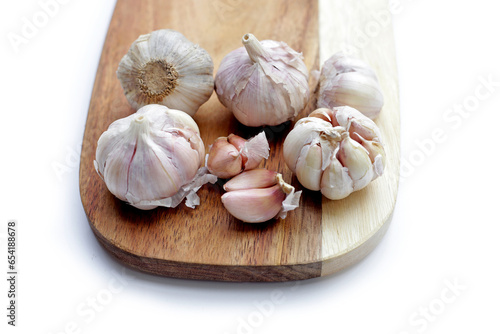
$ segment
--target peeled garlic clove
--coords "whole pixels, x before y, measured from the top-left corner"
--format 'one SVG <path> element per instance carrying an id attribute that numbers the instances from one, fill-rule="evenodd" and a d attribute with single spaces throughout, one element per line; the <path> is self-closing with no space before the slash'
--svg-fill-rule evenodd
<path id="1" fill-rule="evenodd" d="M 213 91 L 213 63 L 209 54 L 203 49 L 190 41 L 177 31 L 166 29 L 161 29 L 145 35 L 141 35 L 137 40 L 133 42 L 128 52 L 122 59 L 118 67 L 117 75 L 126 96 L 130 104 L 137 109 L 149 104 L 161 104 L 173 109 L 181 110 L 193 116 L 200 106 L 208 100 Z"/>
<path id="2" fill-rule="evenodd" d="M 340 53 L 333 56 L 326 61 L 322 68 L 319 83 L 319 90 L 317 106 L 331 109 L 335 107 L 345 106 L 349 106 L 358 110 L 363 114 L 371 119 L 375 119 L 379 114 L 384 103 L 384 99 L 382 94 L 380 85 L 374 71 L 367 64 L 360 60 L 355 58 L 346 56 L 345 54 Z"/>
<path id="3" fill-rule="evenodd" d="M 227 181 L 223 187 L 225 191 L 230 191 L 270 187 L 278 183 L 277 177 L 277 173 L 275 172 L 264 169 L 253 169 L 240 174 Z"/>
<path id="4" fill-rule="evenodd" d="M 326 197 L 332 200 L 342 199 L 346 197 L 354 191 L 353 182 L 348 172 L 348 168 L 343 166 L 342 165 L 335 156 L 334 156 L 331 162 L 325 170 L 322 177 L 321 182 L 321 193 Z"/>
<path id="5" fill-rule="evenodd" d="M 295 117 L 305 106 L 309 98 L 308 72 L 303 60 L 302 54 L 298 53 L 289 47 L 286 43 L 269 40 L 259 41 L 251 34 L 245 34 L 242 39 L 243 47 L 238 48 L 224 57 L 215 78 L 216 93 L 221 103 L 233 112 L 238 121 L 245 125 L 254 127 L 266 125 L 278 125 Z"/>
<path id="6" fill-rule="evenodd" d="M 372 163 L 365 148 L 357 142 L 348 137 L 347 136 L 340 144 L 337 156 L 342 165 L 346 167 L 350 176 L 353 181 L 353 189 L 358 190 L 366 186 L 374 178 Z"/>
<path id="7" fill-rule="evenodd" d="M 287 212 L 293 210 L 299 206 L 301 191 L 295 193 L 295 188 L 283 181 L 281 174 L 262 169 L 258 169 L 244 172 L 226 183 L 225 188 L 228 192 L 222 196 L 222 203 L 233 216 L 245 222 L 255 223 L 262 222 L 279 217 L 283 219 L 287 217 Z"/>
<path id="8" fill-rule="evenodd" d="M 242 171 L 242 157 L 239 151 L 235 146 L 228 142 L 226 137 L 219 137 L 211 147 L 208 154 L 207 165 L 208 170 L 213 174 L 221 178 L 229 178 L 236 175 Z"/>
<path id="9" fill-rule="evenodd" d="M 296 168 L 296 172 L 297 178 L 302 185 L 308 189 L 313 190 L 320 190 L 321 188 L 320 184 L 321 176 L 323 172 L 322 167 L 322 151 L 319 145 L 315 144 L 315 145 L 304 146 L 301 154 L 297 162 Z"/>
<path id="10" fill-rule="evenodd" d="M 209 174 L 206 168 L 200 168 L 204 152 L 204 146 L 198 132 L 198 128 L 193 120 L 183 112 L 169 109 L 160 105 L 149 105 L 140 109 L 134 114 L 114 122 L 109 127 L 101 136 L 97 144 L 95 166 L 98 173 L 104 181 L 110 192 L 120 199 L 140 209 L 151 209 L 158 206 L 175 207 L 186 197 L 186 206 L 193 207 L 199 200 L 196 195 L 196 191 L 204 184 L 208 182 L 214 183 L 218 178 Z"/>

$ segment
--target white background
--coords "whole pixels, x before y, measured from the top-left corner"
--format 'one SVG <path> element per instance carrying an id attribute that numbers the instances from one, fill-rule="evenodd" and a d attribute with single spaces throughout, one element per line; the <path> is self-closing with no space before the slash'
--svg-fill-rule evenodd
<path id="1" fill-rule="evenodd" d="M 20 34 L 24 18 L 30 20 L 42 10 L 38 0 L 2 1 L 0 7 L 0 88 L 2 103 L 0 122 L 1 149 L 0 166 L 0 267 L 6 272 L 6 222 L 16 218 L 19 226 L 18 328 L 6 326 L 7 284 L 3 277 L 0 286 L 0 331 L 11 333 L 127 333 L 133 331 L 151 333 L 292 333 L 318 332 L 339 333 L 495 333 L 499 331 L 500 265 L 499 173 L 500 77 L 499 8 L 490 0 L 462 1 L 401 0 L 402 10 L 394 18 L 401 101 L 402 163 L 406 165 L 391 226 L 381 244 L 362 262 L 334 276 L 294 283 L 223 283 L 162 278 L 127 270 L 109 257 L 96 241 L 89 227 L 80 200 L 78 184 L 78 158 L 93 84 L 102 46 L 114 6 L 114 0 L 71 1 L 60 6 L 56 14 L 16 51 L 7 38 L 9 32 Z M 489 78 L 496 83 L 489 96 L 478 99 L 475 94 L 488 92 L 480 78 Z M 445 141 L 430 145 L 429 140 L 437 128 L 444 133 Z M 468 111 L 462 116 L 448 109 L 456 106 Z M 271 299 L 276 293 L 282 296 L 279 301 Z"/>

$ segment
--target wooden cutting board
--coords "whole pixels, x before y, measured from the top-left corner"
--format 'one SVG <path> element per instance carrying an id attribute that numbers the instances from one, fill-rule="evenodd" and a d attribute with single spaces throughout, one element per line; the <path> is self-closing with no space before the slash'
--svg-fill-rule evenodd
<path id="1" fill-rule="evenodd" d="M 102 52 L 89 109 L 82 148 L 80 171 L 80 189 L 82 201 L 90 226 L 101 244 L 119 261 L 138 270 L 160 275 L 182 278 L 231 281 L 279 281 L 307 279 L 331 274 L 359 261 L 375 247 L 387 230 L 395 204 L 399 177 L 400 133 L 398 86 L 392 26 L 386 0 L 347 1 L 343 0 L 261 0 L 255 1 L 233 0 L 198 1 L 118 0 Z M 289 214 L 286 219 L 264 224 L 245 224 L 231 217 L 221 204 L 220 197 L 223 193 L 221 184 L 206 185 L 198 192 L 202 203 L 194 210 L 181 205 L 175 209 L 160 208 L 150 211 L 140 211 L 116 199 L 108 190 L 94 169 L 93 163 L 98 138 L 112 122 L 134 112 L 127 102 L 115 73 L 120 60 L 137 36 L 161 28 L 175 29 L 208 51 L 213 59 L 216 71 L 223 57 L 229 52 L 241 46 L 241 36 L 250 32 L 260 39 L 282 40 L 303 54 L 309 70 L 317 69 L 333 53 L 347 48 L 372 65 L 378 74 L 385 98 L 385 105 L 377 121 L 386 143 L 387 167 L 384 175 L 365 188 L 340 201 L 330 201 L 317 192 L 304 190 L 299 208 Z M 206 148 L 218 137 L 234 133 L 247 138 L 264 130 L 270 142 L 271 155 L 263 167 L 283 173 L 285 180 L 299 189 L 303 189 L 282 160 L 282 142 L 294 123 L 259 129 L 243 127 L 219 102 L 215 94 L 193 117 L 199 126 Z M 311 106 L 296 118 L 305 117 L 311 110 Z"/>

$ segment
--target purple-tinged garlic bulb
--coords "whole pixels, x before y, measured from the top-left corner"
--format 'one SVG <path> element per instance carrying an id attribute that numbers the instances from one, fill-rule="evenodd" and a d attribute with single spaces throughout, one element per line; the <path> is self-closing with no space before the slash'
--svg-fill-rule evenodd
<path id="1" fill-rule="evenodd" d="M 384 99 L 381 90 L 381 88 L 376 75 L 372 68 L 362 60 L 348 56 L 341 52 L 339 52 L 328 59 L 322 67 L 319 82 L 319 91 L 317 105 L 318 108 L 327 108 L 331 109 L 335 107 L 348 106 L 355 108 L 363 114 L 371 119 L 375 119 L 379 114 L 384 103 Z"/>
<path id="2" fill-rule="evenodd" d="M 247 126 L 257 127 L 266 125 L 273 126 L 293 119 L 306 105 L 309 97 L 308 72 L 301 53 L 296 52 L 285 43 L 271 40 L 266 40 L 259 42 L 253 34 L 245 34 L 242 39 L 243 46 L 225 56 L 221 63 L 215 78 L 216 93 L 221 103 L 231 111 L 238 121 Z"/>
<path id="3" fill-rule="evenodd" d="M 146 105 L 130 116 L 114 121 L 98 140 L 94 164 L 97 172 L 104 181 L 109 191 L 119 199 L 126 202 L 139 209 L 148 210 L 159 206 L 168 207 L 175 207 L 186 198 L 186 206 L 193 208 L 201 202 L 196 194 L 200 187 L 208 182 L 215 183 L 218 177 L 209 174 L 206 167 L 201 167 L 205 153 L 204 145 L 199 135 L 199 128 L 193 119 L 184 112 L 159 105 Z"/>
<path id="4" fill-rule="evenodd" d="M 154 31 L 149 34 L 139 36 L 137 40 L 133 42 L 128 52 L 122 59 L 118 67 L 117 75 L 127 99 L 134 109 L 138 109 L 149 104 L 160 104 L 172 109 L 181 110 L 193 117 L 199 107 L 209 99 L 213 92 L 213 62 L 207 51 L 190 41 L 180 33 L 174 30 L 163 29 Z"/>

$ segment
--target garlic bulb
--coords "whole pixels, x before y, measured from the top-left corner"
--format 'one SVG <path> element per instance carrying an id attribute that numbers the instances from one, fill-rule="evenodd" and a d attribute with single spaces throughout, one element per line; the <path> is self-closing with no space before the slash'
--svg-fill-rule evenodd
<path id="1" fill-rule="evenodd" d="M 131 46 L 127 54 L 122 58 L 117 71 L 117 75 L 126 96 L 130 104 L 137 109 L 149 104 L 161 104 L 173 109 L 181 110 L 193 116 L 200 106 L 209 99 L 213 91 L 213 63 L 211 57 L 205 50 L 189 41 L 179 32 L 167 29 L 162 29 L 139 37 Z"/>
<path id="2" fill-rule="evenodd" d="M 172 109 L 159 105 L 149 105 L 139 109 L 136 113 L 113 122 L 101 136 L 98 141 L 94 164 L 97 172 L 104 181 L 110 192 L 121 200 L 125 201 L 140 209 L 152 209 L 158 206 L 175 207 L 187 197 L 186 205 L 193 208 L 200 203 L 196 191 L 207 182 L 216 183 L 217 177 L 208 173 L 206 167 L 200 168 L 205 152 L 203 143 L 199 135 L 198 127 L 192 118 L 184 112 Z"/>
<path id="3" fill-rule="evenodd" d="M 261 133 L 247 141 L 242 137 L 232 134 L 227 137 L 219 137 L 210 148 L 207 158 L 206 166 L 211 173 L 221 178 L 230 178 L 246 170 L 257 168 L 261 162 L 269 157 L 269 145 L 264 132 Z"/>
<path id="4" fill-rule="evenodd" d="M 291 49 L 286 43 L 269 40 L 259 42 L 253 34 L 245 34 L 242 39 L 243 46 L 225 56 L 221 63 L 215 78 L 216 93 L 221 103 L 233 112 L 238 121 L 245 125 L 254 127 L 266 125 L 278 125 L 295 117 L 305 106 L 309 97 L 308 72 L 303 60 L 302 54 Z"/>
<path id="5" fill-rule="evenodd" d="M 319 82 L 319 91 L 317 105 L 318 108 L 331 108 L 342 106 L 349 106 L 356 109 L 369 118 L 374 119 L 378 116 L 384 103 L 382 92 L 375 72 L 364 61 L 351 57 L 347 56 L 343 53 L 339 52 L 328 59 L 322 67 Z"/>
<path id="6" fill-rule="evenodd" d="M 374 122 L 353 108 L 345 106 L 331 109 L 321 108 L 313 111 L 309 116 L 298 121 L 285 139 L 283 151 L 286 164 L 296 175 L 299 182 L 306 188 L 312 190 L 320 190 L 324 196 L 330 199 L 343 199 L 353 192 L 362 189 L 383 173 L 385 162 L 385 153 L 381 138 L 380 131 Z"/>
<path id="7" fill-rule="evenodd" d="M 264 222 L 274 218 L 286 218 L 288 211 L 292 211 L 299 206 L 301 191 L 296 192 L 294 187 L 284 182 L 281 174 L 264 169 L 255 169 L 241 173 L 230 180 L 223 187 L 227 192 L 221 198 L 223 204 L 228 211 L 235 217 L 245 222 L 254 223 Z"/>

